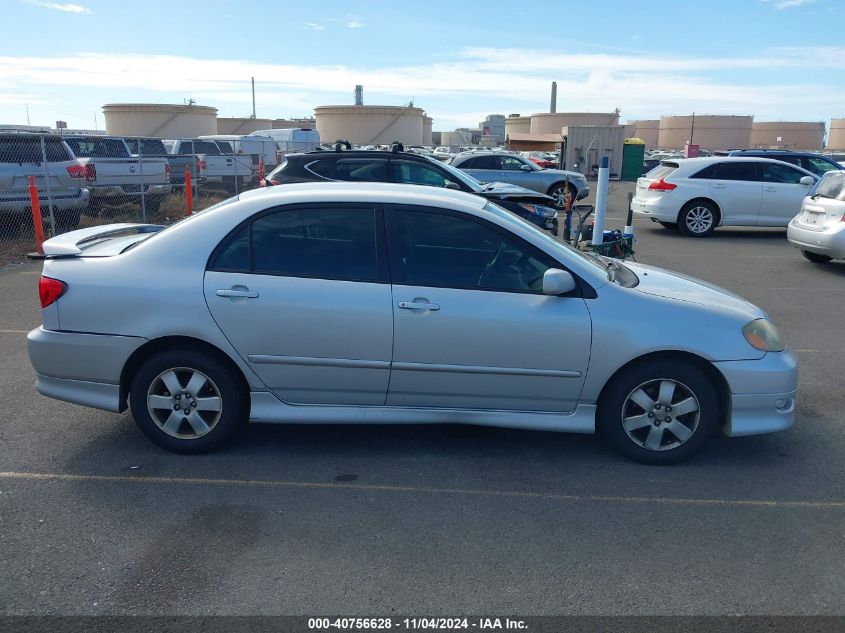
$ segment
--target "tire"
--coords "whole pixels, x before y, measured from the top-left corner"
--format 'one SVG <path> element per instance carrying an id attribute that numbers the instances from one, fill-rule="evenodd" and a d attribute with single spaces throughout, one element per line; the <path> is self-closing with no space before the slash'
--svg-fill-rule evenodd
<path id="1" fill-rule="evenodd" d="M 547 193 L 555 200 L 554 204 L 556 208 L 562 209 L 565 208 L 565 193 L 567 189 L 567 185 L 563 182 L 559 182 L 550 187 Z M 571 204 L 575 205 L 577 194 L 577 189 L 569 182 L 568 187 L 571 198 Z"/>
<path id="2" fill-rule="evenodd" d="M 145 436 L 160 447 L 173 452 L 187 454 L 205 453 L 219 447 L 248 419 L 248 397 L 230 368 L 208 353 L 187 349 L 177 349 L 156 354 L 141 365 L 131 382 L 129 399 L 132 413 L 138 427 Z M 189 400 L 194 403 L 189 417 L 184 415 L 184 403 Z M 194 387 L 202 385 L 196 394 L 186 390 Z M 170 383 L 176 395 L 166 386 Z"/>
<path id="3" fill-rule="evenodd" d="M 602 395 L 597 412 L 597 432 L 616 450 L 630 459 L 644 464 L 665 465 L 682 461 L 699 450 L 719 426 L 719 401 L 716 389 L 705 373 L 698 366 L 678 360 L 658 360 L 631 366 L 615 377 Z M 684 413 L 678 413 L 679 405 L 683 405 Z"/>
<path id="4" fill-rule="evenodd" d="M 678 228 L 678 224 L 673 222 L 669 222 L 659 221 L 657 222 L 664 228 L 673 230 L 677 230 Z"/>
<path id="5" fill-rule="evenodd" d="M 712 234 L 719 222 L 719 214 L 717 208 L 712 203 L 704 201 L 693 201 L 684 206 L 679 214 L 678 221 L 678 229 L 684 235 L 690 237 L 706 237 Z"/>
<path id="6" fill-rule="evenodd" d="M 827 263 L 831 261 L 832 257 L 811 252 L 802 249 L 801 253 L 808 261 L 819 264 L 820 263 Z"/>

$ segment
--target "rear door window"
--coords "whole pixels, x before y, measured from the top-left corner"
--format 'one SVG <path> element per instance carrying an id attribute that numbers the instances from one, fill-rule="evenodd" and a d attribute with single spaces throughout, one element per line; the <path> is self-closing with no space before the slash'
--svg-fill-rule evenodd
<path id="1" fill-rule="evenodd" d="M 716 164 L 716 167 L 713 178 L 717 180 L 746 181 L 756 181 L 755 167 L 753 162 L 748 162 L 736 160 L 730 160 Z"/>
<path id="2" fill-rule="evenodd" d="M 491 156 L 478 156 L 476 157 L 472 157 L 462 162 L 457 167 L 464 169 L 470 169 L 493 170 L 498 169 L 496 162 L 495 157 Z"/>
<path id="3" fill-rule="evenodd" d="M 690 176 L 690 178 L 697 179 L 712 179 L 714 176 L 716 168 L 716 165 L 710 165 Z"/>
<path id="4" fill-rule="evenodd" d="M 518 159 L 514 157 L 508 156 L 499 156 L 498 161 L 500 165 L 500 169 L 506 171 L 520 171 L 526 163 L 524 163 Z"/>
<path id="5" fill-rule="evenodd" d="M 393 160 L 390 164 L 391 180 L 395 182 L 406 184 L 413 184 L 438 187 L 444 187 L 452 181 L 434 167 L 423 163 L 401 160 Z"/>
<path id="6" fill-rule="evenodd" d="M 387 159 L 361 158 L 349 158 L 336 161 L 334 178 L 338 180 L 354 182 L 385 182 L 387 177 Z"/>

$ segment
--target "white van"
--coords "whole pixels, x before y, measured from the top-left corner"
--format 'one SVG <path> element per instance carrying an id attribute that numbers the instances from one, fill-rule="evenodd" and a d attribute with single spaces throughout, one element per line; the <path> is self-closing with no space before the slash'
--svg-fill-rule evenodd
<path id="1" fill-rule="evenodd" d="M 303 152 L 315 150 L 320 148 L 320 136 L 318 130 L 311 128 L 287 128 L 283 129 L 260 130 L 253 132 L 253 135 L 270 136 L 276 143 L 279 150 L 284 153 L 290 153 Z"/>
<path id="2" fill-rule="evenodd" d="M 246 135 L 211 135 L 199 136 L 198 139 L 212 140 L 216 142 L 224 154 L 235 153 L 233 154 L 251 155 L 254 169 L 258 169 L 259 159 L 263 160 L 266 174 L 274 168 L 281 162 L 281 154 L 274 139 L 269 136 L 258 133 Z"/>

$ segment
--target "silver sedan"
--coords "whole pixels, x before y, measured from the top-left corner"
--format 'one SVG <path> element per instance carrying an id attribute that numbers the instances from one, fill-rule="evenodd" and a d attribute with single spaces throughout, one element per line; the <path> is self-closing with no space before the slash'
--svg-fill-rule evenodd
<path id="1" fill-rule="evenodd" d="M 40 286 L 43 325 L 28 334 L 28 350 L 42 395 L 119 413 L 129 406 L 141 431 L 165 449 L 192 454 L 216 448 L 246 420 L 261 423 L 464 423 L 548 431 L 597 432 L 630 459 L 659 464 L 675 462 L 695 452 L 717 430 L 731 436 L 766 433 L 789 428 L 794 418 L 798 364 L 763 311 L 746 301 L 709 284 L 646 265 L 629 264 L 579 253 L 487 200 L 461 192 L 414 186 L 365 183 L 298 184 L 247 192 L 167 228 L 147 225 L 110 225 L 79 230 L 48 240 Z"/>

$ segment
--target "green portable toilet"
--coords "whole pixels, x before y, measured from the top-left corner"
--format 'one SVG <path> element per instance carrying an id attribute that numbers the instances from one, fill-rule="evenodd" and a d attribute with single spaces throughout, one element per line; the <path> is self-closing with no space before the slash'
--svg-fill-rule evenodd
<path id="1" fill-rule="evenodd" d="M 645 149 L 645 144 L 640 138 L 629 138 L 624 140 L 623 149 L 623 156 L 621 178 L 623 180 L 636 180 L 642 175 Z"/>

